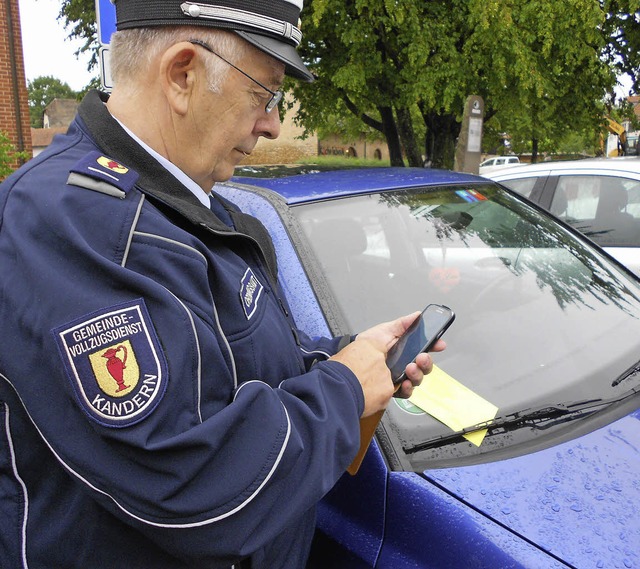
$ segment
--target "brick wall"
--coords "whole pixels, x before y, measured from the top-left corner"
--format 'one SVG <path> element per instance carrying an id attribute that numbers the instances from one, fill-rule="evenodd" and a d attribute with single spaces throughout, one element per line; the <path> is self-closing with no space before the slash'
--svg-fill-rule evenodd
<path id="1" fill-rule="evenodd" d="M 24 65 L 18 0 L 0 0 L 0 130 L 6 134 L 14 148 L 19 151 L 26 151 L 30 157 L 32 152 L 29 121 L 28 102 Z M 20 161 L 16 160 L 12 167 L 20 166 Z"/>
<path id="2" fill-rule="evenodd" d="M 332 134 L 319 142 L 319 155 L 327 155 L 342 156 L 375 160 L 389 160 L 389 153 L 387 144 L 385 140 L 367 141 L 364 137 L 354 140 L 348 141 Z"/>
<path id="3" fill-rule="evenodd" d="M 287 112 L 281 125 L 279 137 L 275 140 L 260 138 L 252 154 L 243 160 L 242 165 L 292 164 L 303 158 L 314 157 L 318 155 L 318 141 L 317 136 L 313 135 L 303 140 L 299 138 L 303 132 L 303 128 L 296 126 L 293 120 L 299 106 L 295 102 L 293 108 Z"/>

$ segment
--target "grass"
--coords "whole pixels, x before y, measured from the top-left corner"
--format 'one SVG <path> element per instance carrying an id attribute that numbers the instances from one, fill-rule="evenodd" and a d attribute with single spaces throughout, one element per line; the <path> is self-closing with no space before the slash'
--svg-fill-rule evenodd
<path id="1" fill-rule="evenodd" d="M 380 160 L 357 158 L 350 158 L 343 156 L 324 156 L 320 155 L 300 160 L 296 163 L 306 165 L 317 165 L 329 168 L 354 168 L 377 167 L 389 167 L 390 163 L 389 160 Z"/>

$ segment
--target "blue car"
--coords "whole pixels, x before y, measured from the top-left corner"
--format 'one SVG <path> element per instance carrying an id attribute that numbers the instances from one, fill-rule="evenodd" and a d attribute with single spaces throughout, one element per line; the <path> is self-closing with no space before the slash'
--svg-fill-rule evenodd
<path id="1" fill-rule="evenodd" d="M 346 473 L 320 504 L 317 533 L 310 563 L 311 568 L 588 568 L 640 568 L 640 397 L 640 283 L 634 275 L 592 242 L 527 199 L 490 180 L 466 174 L 426 169 L 387 168 L 314 173 L 274 178 L 238 177 L 215 188 L 264 223 L 273 237 L 279 259 L 279 274 L 300 327 L 312 335 L 353 333 L 433 303 L 448 305 L 457 315 L 445 336 L 447 351 L 433 354 L 436 370 L 418 399 L 391 401 L 359 470 L 355 475 Z"/>

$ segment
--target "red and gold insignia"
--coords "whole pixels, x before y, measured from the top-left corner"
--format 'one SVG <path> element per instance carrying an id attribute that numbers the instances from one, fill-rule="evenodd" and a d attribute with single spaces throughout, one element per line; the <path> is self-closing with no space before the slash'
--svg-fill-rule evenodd
<path id="1" fill-rule="evenodd" d="M 116 161 L 109 158 L 105 156 L 101 156 L 97 158 L 97 163 L 107 169 L 120 174 L 124 174 L 127 173 L 129 169 Z"/>
<path id="2" fill-rule="evenodd" d="M 134 350 L 129 340 L 110 346 L 88 355 L 97 382 L 101 390 L 106 394 L 112 397 L 123 397 L 135 389 L 140 377 L 140 373 Z"/>
<path id="3" fill-rule="evenodd" d="M 119 162 L 102 154 L 98 151 L 92 151 L 84 156 L 71 168 L 67 184 L 100 192 L 123 199 L 122 191 L 126 195 L 135 185 L 140 177 L 138 173 Z M 101 183 L 95 185 L 94 180 Z"/>
<path id="4" fill-rule="evenodd" d="M 153 411 L 165 392 L 168 375 L 166 361 L 143 300 L 106 308 L 53 330 L 62 354 L 65 368 L 81 406 L 90 417 L 103 425 L 113 427 L 123 427 L 139 422 Z"/>

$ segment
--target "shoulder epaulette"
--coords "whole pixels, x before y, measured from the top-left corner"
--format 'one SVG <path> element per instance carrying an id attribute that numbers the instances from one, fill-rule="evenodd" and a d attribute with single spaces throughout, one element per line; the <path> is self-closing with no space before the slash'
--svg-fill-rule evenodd
<path id="1" fill-rule="evenodd" d="M 132 189 L 139 177 L 139 174 L 118 162 L 96 151 L 87 155 L 71 168 L 67 184 L 95 191 L 123 199 L 128 191 Z"/>

